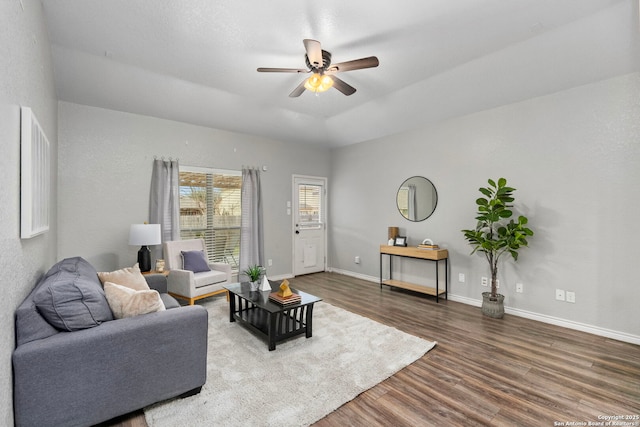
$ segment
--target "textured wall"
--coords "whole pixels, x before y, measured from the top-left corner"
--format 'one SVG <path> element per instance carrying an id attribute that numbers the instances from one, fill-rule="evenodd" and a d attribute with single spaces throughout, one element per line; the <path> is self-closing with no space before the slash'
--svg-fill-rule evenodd
<path id="1" fill-rule="evenodd" d="M 0 425 L 13 425 L 12 396 L 12 373 L 11 356 L 14 346 L 14 312 L 18 305 L 32 288 L 40 276 L 55 262 L 56 248 L 56 205 L 57 105 L 54 88 L 48 36 L 44 23 L 41 2 L 34 0 L 21 1 L 0 1 L 0 96 L 0 142 L 2 150 L 0 157 L 0 287 L 2 294 L 0 301 L 0 384 Z M 31 107 L 51 143 L 52 167 L 52 195 L 51 204 L 54 208 L 50 220 L 51 227 L 48 233 L 25 240 L 19 238 L 20 212 L 20 106 Z"/>
<path id="2" fill-rule="evenodd" d="M 478 300 L 484 288 L 480 286 L 480 278 L 489 274 L 485 259 L 478 255 L 472 257 L 460 230 L 474 227 L 475 200 L 488 178 L 506 177 L 516 189 L 517 207 L 528 217 L 536 234 L 516 265 L 508 259 L 499 272 L 506 306 L 542 315 L 591 325 L 640 337 L 637 309 L 640 293 L 635 265 L 640 257 L 640 247 L 633 236 L 640 235 L 640 224 L 636 218 L 640 208 L 640 124 L 640 72 L 423 127 L 418 130 L 332 151 L 330 249 L 331 267 L 358 275 L 375 277 L 379 275 L 378 246 L 387 240 L 387 226 L 399 226 L 414 245 L 427 236 L 449 249 L 451 258 L 451 292 L 462 299 Z M 421 175 L 431 179 L 437 188 L 439 199 L 435 214 L 424 222 L 411 223 L 400 216 L 395 205 L 395 194 L 403 180 L 414 175 Z M 404 277 L 423 283 L 432 275 L 430 265 L 406 263 L 402 268 Z M 576 292 L 576 304 L 555 301 L 555 288 Z M 515 293 L 516 282 L 524 282 L 524 293 Z M 458 283 L 458 273 L 466 273 L 466 283 Z M 354 264 L 354 256 L 361 256 L 361 264 Z"/>
<path id="3" fill-rule="evenodd" d="M 329 176 L 329 150 L 311 147 L 307 144 L 288 144 L 257 137 L 212 129 L 166 120 L 61 102 L 59 106 L 60 171 L 59 176 L 59 212 L 60 222 L 59 257 L 83 255 L 100 270 L 133 265 L 138 248 L 127 245 L 130 224 L 147 220 L 152 161 L 154 156 L 178 159 L 182 165 L 238 170 L 244 165 L 259 166 L 266 165 L 269 169 L 261 174 L 264 205 L 265 241 L 265 257 L 273 260 L 273 266 L 268 268 L 268 274 L 274 276 L 292 274 L 291 255 L 292 251 L 291 216 L 286 215 L 286 202 L 291 199 L 291 174 L 307 174 L 319 176 Z"/>

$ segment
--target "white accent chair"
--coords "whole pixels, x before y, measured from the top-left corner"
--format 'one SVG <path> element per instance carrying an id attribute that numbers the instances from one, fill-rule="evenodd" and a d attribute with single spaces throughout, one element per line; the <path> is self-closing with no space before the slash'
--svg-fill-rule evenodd
<path id="1" fill-rule="evenodd" d="M 212 296 L 223 292 L 227 293 L 227 301 L 229 297 L 228 292 L 223 286 L 231 283 L 231 265 L 224 263 L 207 263 L 212 271 L 207 271 L 195 273 L 192 271 L 183 269 L 183 262 L 181 251 L 204 251 L 206 257 L 206 249 L 204 239 L 189 239 L 191 240 L 169 241 L 163 243 L 164 254 L 166 265 L 169 270 L 167 279 L 168 283 L 168 293 L 174 297 L 187 300 L 191 306 L 196 300 Z"/>

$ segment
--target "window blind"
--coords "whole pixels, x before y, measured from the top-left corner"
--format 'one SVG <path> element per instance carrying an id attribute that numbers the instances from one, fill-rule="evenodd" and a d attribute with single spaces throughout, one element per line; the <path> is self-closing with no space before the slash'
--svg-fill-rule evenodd
<path id="1" fill-rule="evenodd" d="M 239 258 L 241 214 L 241 191 L 242 179 L 240 171 L 226 171 L 213 169 L 188 167 L 183 166 L 180 170 L 180 217 L 181 239 L 203 238 L 205 242 L 208 257 L 210 262 L 225 262 L 231 265 L 233 271 L 237 271 Z"/>

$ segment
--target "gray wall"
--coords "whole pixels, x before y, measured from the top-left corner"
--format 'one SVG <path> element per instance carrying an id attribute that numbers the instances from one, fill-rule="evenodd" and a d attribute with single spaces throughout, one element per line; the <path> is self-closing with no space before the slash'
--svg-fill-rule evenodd
<path id="1" fill-rule="evenodd" d="M 128 247 L 129 224 L 148 221 L 148 205 L 153 156 L 178 159 L 181 165 L 240 170 L 242 165 L 267 166 L 268 171 L 260 173 L 264 200 L 265 258 L 273 260 L 273 266 L 267 268 L 270 276 L 290 275 L 292 270 L 291 216 L 287 215 L 286 204 L 291 198 L 292 174 L 329 175 L 329 150 L 316 148 L 301 144 L 290 144 L 257 137 L 196 126 L 183 123 L 69 103 L 59 102 L 59 230 L 59 258 L 80 255 L 91 261 L 98 270 L 107 270 L 131 265 L 136 262 L 138 247 Z"/>
<path id="2" fill-rule="evenodd" d="M 0 286 L 2 293 L 0 300 L 0 390 L 0 425 L 13 425 L 12 396 L 13 392 L 11 355 L 14 347 L 14 311 L 40 277 L 55 261 L 56 244 L 56 205 L 57 103 L 53 83 L 53 77 L 48 37 L 44 22 L 42 7 L 39 1 L 23 0 L 24 10 L 18 1 L 0 1 L 0 88 L 0 142 L 2 150 L 0 162 Z M 52 169 L 51 184 L 52 192 L 51 204 L 54 208 L 50 218 L 50 232 L 25 240 L 20 240 L 20 106 L 31 107 L 51 143 Z"/>
<path id="3" fill-rule="evenodd" d="M 640 194 L 637 187 L 640 182 L 640 72 L 446 121 L 391 137 L 331 150 L 330 263 L 334 269 L 365 278 L 377 278 L 379 273 L 379 244 L 387 242 L 387 226 L 399 226 L 413 246 L 427 236 L 451 252 L 451 291 L 455 299 L 476 304 L 485 288 L 479 285 L 481 277 L 490 275 L 486 262 L 480 255 L 472 256 L 460 230 L 474 227 L 475 200 L 488 178 L 506 177 L 516 189 L 516 206 L 528 217 L 536 234 L 515 265 L 510 259 L 501 265 L 499 276 L 507 307 L 554 322 L 559 319 L 640 337 L 640 325 L 637 316 L 640 293 L 636 268 L 640 252 L 635 236 L 640 235 Z M 421 175 L 431 179 L 438 191 L 438 206 L 432 217 L 421 223 L 412 223 L 400 217 L 395 204 L 395 194 L 402 181 L 413 175 Z M 399 272 L 405 278 L 425 285 L 432 279 L 432 265 L 404 263 Z M 555 301 L 555 288 L 576 292 L 576 304 Z M 516 282 L 524 283 L 524 293 L 515 293 Z M 458 283 L 458 272 L 466 275 L 465 283 Z M 354 264 L 354 256 L 361 256 L 361 264 Z"/>

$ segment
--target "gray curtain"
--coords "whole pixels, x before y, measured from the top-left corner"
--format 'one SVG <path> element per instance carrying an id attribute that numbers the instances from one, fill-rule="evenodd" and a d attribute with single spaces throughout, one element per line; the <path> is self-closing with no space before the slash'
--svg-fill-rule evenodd
<path id="1" fill-rule="evenodd" d="M 153 224 L 161 224 L 161 236 L 162 242 L 176 240 L 180 240 L 179 203 L 179 170 L 178 161 L 171 160 L 167 161 L 155 159 L 153 165 L 149 209 L 149 222 Z M 154 249 L 155 258 L 161 258 L 161 248 L 158 247 Z"/>
<path id="2" fill-rule="evenodd" d="M 263 217 L 263 212 L 260 182 L 260 171 L 256 169 L 243 167 L 242 172 L 241 215 L 241 230 L 240 253 L 239 266 L 240 272 L 253 265 L 257 265 L 264 266 Z"/>

